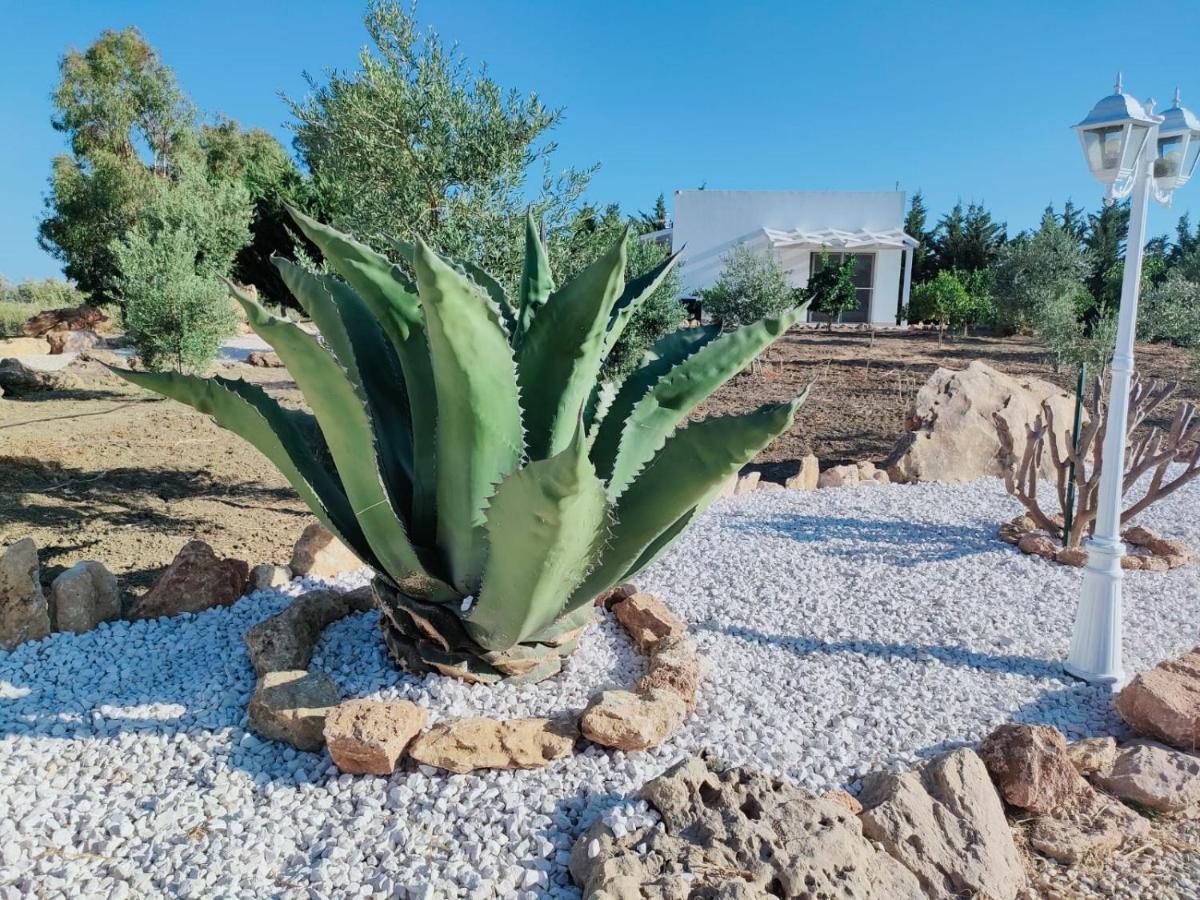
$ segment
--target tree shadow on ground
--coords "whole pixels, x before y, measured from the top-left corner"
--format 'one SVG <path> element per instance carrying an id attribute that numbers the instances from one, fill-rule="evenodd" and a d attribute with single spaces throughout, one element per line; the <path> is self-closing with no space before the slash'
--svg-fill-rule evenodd
<path id="1" fill-rule="evenodd" d="M 751 518 L 729 517 L 722 523 L 724 527 L 752 536 L 768 532 L 799 542 L 821 544 L 824 555 L 852 560 L 871 558 L 903 569 L 934 561 L 952 560 L 1003 549 L 1008 546 L 997 540 L 995 526 L 937 524 L 898 520 L 811 516 L 796 514 L 779 513 L 775 514 L 757 514 Z"/>

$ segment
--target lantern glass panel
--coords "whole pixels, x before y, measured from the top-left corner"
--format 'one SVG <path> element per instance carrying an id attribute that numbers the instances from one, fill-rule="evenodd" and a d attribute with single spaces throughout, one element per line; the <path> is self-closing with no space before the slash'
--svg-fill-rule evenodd
<path id="1" fill-rule="evenodd" d="M 1131 131 L 1126 143 L 1121 168 L 1125 171 L 1132 170 L 1137 163 L 1149 132 L 1149 127 L 1142 124 L 1133 123 L 1130 127 Z"/>
<path id="2" fill-rule="evenodd" d="M 1158 151 L 1154 169 L 1155 178 L 1174 178 L 1181 173 L 1183 164 L 1184 137 L 1181 133 L 1160 138 L 1158 142 Z"/>
<path id="3" fill-rule="evenodd" d="M 1125 130 L 1123 126 L 1112 126 L 1088 129 L 1083 131 L 1085 153 L 1089 167 L 1095 175 L 1102 177 L 1107 174 L 1115 175 L 1120 166 L 1122 144 Z"/>

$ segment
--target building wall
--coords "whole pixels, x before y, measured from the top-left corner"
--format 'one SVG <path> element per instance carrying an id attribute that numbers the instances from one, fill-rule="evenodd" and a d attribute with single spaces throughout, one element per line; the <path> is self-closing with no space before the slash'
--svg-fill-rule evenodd
<path id="1" fill-rule="evenodd" d="M 905 194 L 901 192 L 798 192 L 689 190 L 675 192 L 673 251 L 683 250 L 681 270 L 685 296 L 695 296 L 699 290 L 712 286 L 721 271 L 721 258 L 736 244 L 749 242 L 765 250 L 766 242 L 761 230 L 765 227 L 782 230 L 821 230 L 830 228 L 851 231 L 901 229 L 904 223 Z M 880 250 L 876 254 L 870 321 L 877 323 L 894 323 L 901 271 L 901 250 Z M 808 283 L 811 250 L 798 248 L 781 248 L 775 252 L 794 286 L 803 287 Z"/>

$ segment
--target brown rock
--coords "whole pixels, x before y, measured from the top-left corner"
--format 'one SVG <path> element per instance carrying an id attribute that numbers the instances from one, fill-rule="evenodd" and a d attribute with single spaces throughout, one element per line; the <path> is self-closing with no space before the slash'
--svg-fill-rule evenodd
<path id="1" fill-rule="evenodd" d="M 1168 568 L 1173 568 L 1190 563 L 1195 560 L 1195 551 L 1182 541 L 1163 538 L 1155 538 L 1144 545 L 1148 551 L 1166 562 Z"/>
<path id="2" fill-rule="evenodd" d="M 1073 567 L 1082 567 L 1087 564 L 1088 556 L 1088 551 L 1080 547 L 1060 548 L 1056 553 L 1054 558 L 1061 564 Z"/>
<path id="3" fill-rule="evenodd" d="M 82 633 L 92 630 L 102 622 L 119 618 L 121 611 L 117 580 L 104 565 L 96 561 L 82 561 L 59 574 L 51 584 L 49 598 L 49 611 L 52 630 Z"/>
<path id="4" fill-rule="evenodd" d="M 1066 753 L 1066 741 L 1057 729 L 1044 725 L 1006 724 L 995 729 L 980 745 L 978 751 L 1001 795 L 1007 803 L 1036 814 L 1050 813 L 1068 801 L 1078 790 L 1079 777 Z"/>
<path id="5" fill-rule="evenodd" d="M 1140 570 L 1144 568 L 1145 557 L 1139 555 L 1127 554 L 1121 558 L 1120 563 L 1122 569 L 1129 570 Z"/>
<path id="6" fill-rule="evenodd" d="M 761 473 L 757 471 L 753 471 L 740 477 L 737 482 L 734 492 L 735 495 L 741 495 L 753 492 L 758 489 L 761 478 Z"/>
<path id="7" fill-rule="evenodd" d="M 250 729 L 265 738 L 285 742 L 299 749 L 311 752 L 319 751 L 324 744 L 323 726 L 329 711 L 338 704 L 340 697 L 337 687 L 327 675 L 318 671 L 284 671 L 267 673 L 259 678 L 248 708 Z"/>
<path id="8" fill-rule="evenodd" d="M 1119 798 L 1162 813 L 1180 812 L 1200 803 L 1200 759 L 1150 742 L 1140 742 L 1121 749 L 1108 771 L 1097 774 L 1093 779 L 1096 785 Z"/>
<path id="9" fill-rule="evenodd" d="M 210 546 L 202 541 L 194 540 L 185 544 L 168 567 L 134 605 L 129 618 L 141 619 L 200 612 L 218 606 L 229 606 L 244 593 L 250 569 L 243 560 L 218 558 Z"/>
<path id="10" fill-rule="evenodd" d="M 72 331 L 87 330 L 95 330 L 108 321 L 108 317 L 95 307 L 84 305 L 74 308 L 66 308 L 43 311 L 27 320 L 22 326 L 21 330 L 24 335 L 32 337 L 44 336 L 48 332 L 56 330 L 68 330 Z"/>
<path id="11" fill-rule="evenodd" d="M 624 751 L 644 750 L 659 745 L 682 724 L 688 712 L 686 702 L 673 690 L 659 687 L 639 694 L 620 690 L 604 691 L 594 695 L 580 722 L 582 734 L 594 743 Z"/>
<path id="12" fill-rule="evenodd" d="M 573 720 L 565 718 L 555 720 L 540 718 L 501 720 L 480 717 L 455 719 L 437 723 L 409 746 L 409 756 L 417 762 L 461 774 L 479 769 L 530 769 L 543 767 L 553 760 L 570 755 L 578 736 L 578 728 Z"/>
<path id="13" fill-rule="evenodd" d="M 281 612 L 259 623 L 246 632 L 244 639 L 252 665 L 259 676 L 273 671 L 301 670 L 308 667 L 315 645 L 324 629 L 334 621 L 356 611 L 365 611 L 373 606 L 373 596 L 368 586 L 340 595 L 320 590 L 306 593 Z"/>
<path id="14" fill-rule="evenodd" d="M 1149 823 L 1131 809 L 1089 787 L 1089 793 L 1081 794 L 1070 808 L 1062 810 L 1055 816 L 1042 816 L 1035 819 L 1028 825 L 1028 836 L 1031 845 L 1041 853 L 1067 865 L 1073 866 L 1089 859 L 1101 859 L 1124 845 L 1128 841 L 1137 841 L 1145 838 L 1149 831 Z"/>
<path id="15" fill-rule="evenodd" d="M 35 542 L 30 538 L 25 538 L 6 547 L 0 555 L 0 648 L 11 650 L 23 642 L 43 638 L 50 633 L 48 605 L 40 583 L 38 559 Z"/>
<path id="16" fill-rule="evenodd" d="M 629 583 L 624 583 L 617 586 L 608 592 L 597 597 L 595 602 L 596 606 L 600 606 L 606 609 L 610 609 L 617 603 L 635 595 L 638 591 L 635 584 Z"/>
<path id="17" fill-rule="evenodd" d="M 323 732 L 326 744 L 333 761 L 341 771 L 351 774 L 391 775 L 405 749 L 426 724 L 428 716 L 424 709 L 408 701 L 378 701 L 357 699 L 343 702 L 332 709 L 326 717 Z"/>
<path id="18" fill-rule="evenodd" d="M 810 453 L 801 459 L 798 471 L 793 475 L 786 479 L 784 483 L 785 488 L 797 490 L 813 490 L 817 488 L 820 473 L 819 460 L 815 455 Z"/>
<path id="19" fill-rule="evenodd" d="M 863 805 L 856 797 L 841 789 L 832 789 L 825 792 L 821 795 L 821 799 L 835 803 L 844 808 L 853 815 L 859 815 L 863 810 Z"/>
<path id="20" fill-rule="evenodd" d="M 1076 741 L 1067 747 L 1068 757 L 1075 768 L 1081 775 L 1088 776 L 1108 773 L 1117 757 L 1117 744 L 1113 737 L 1107 736 Z"/>
<path id="21" fill-rule="evenodd" d="M 45 333 L 44 337 L 50 347 L 50 354 L 78 353 L 87 350 L 100 344 L 102 340 L 95 332 L 89 329 L 77 330 L 56 330 Z"/>
<path id="22" fill-rule="evenodd" d="M 1200 647 L 1179 658 L 1163 662 L 1151 669 L 1136 676 L 1117 696 L 1115 705 L 1122 718 L 1136 731 L 1188 752 L 1196 752 L 1200 747 Z"/>
<path id="23" fill-rule="evenodd" d="M 1040 556 L 1049 559 L 1054 559 L 1061 548 L 1061 544 L 1046 532 L 1034 531 L 1021 536 L 1017 543 L 1018 549 L 1027 554 Z"/>
<path id="24" fill-rule="evenodd" d="M 1133 526 L 1122 532 L 1121 536 L 1124 541 L 1133 546 L 1145 546 L 1153 541 L 1158 540 L 1158 536 L 1153 532 L 1142 526 Z"/>
<path id="25" fill-rule="evenodd" d="M 355 571 L 363 567 L 363 563 L 348 548 L 320 523 L 314 522 L 306 527 L 295 545 L 289 569 L 297 576 L 333 577 L 346 572 Z"/>
<path id="26" fill-rule="evenodd" d="M 1001 415 L 1013 437 L 1014 452 L 1018 460 L 1024 452 L 1027 428 L 1041 412 L 1042 401 L 1049 401 L 1058 422 L 1071 422 L 1074 411 L 1073 398 L 1057 386 L 1037 379 L 1009 376 L 979 361 L 972 361 L 965 370 L 937 369 L 918 393 L 905 419 L 906 432 L 884 464 L 893 482 L 939 481 L 962 482 L 988 475 L 1002 476 L 1009 463 L 1004 458 L 992 414 Z M 1053 478 L 1052 462 L 1047 453 L 1041 467 L 1044 478 Z"/>
<path id="27" fill-rule="evenodd" d="M 259 564 L 250 569 L 248 589 L 252 591 L 268 590 L 288 584 L 292 578 L 292 573 L 289 567 L 270 564 Z"/>
<path id="28" fill-rule="evenodd" d="M 899 774 L 876 772 L 864 777 L 860 800 L 864 808 L 860 818 L 865 836 L 881 844 L 887 852 L 915 874 L 929 897 L 986 897 L 992 900 L 1015 900 L 1025 883 L 1025 872 L 999 797 L 989 778 L 988 770 L 973 750 L 963 749 L 944 754 L 913 772 Z"/>
<path id="29" fill-rule="evenodd" d="M 652 652 L 664 638 L 682 635 L 686 630 L 686 625 L 661 601 L 649 594 L 639 592 L 613 605 L 612 610 L 618 619 L 632 637 L 639 650 L 644 653 Z"/>
<path id="30" fill-rule="evenodd" d="M 676 636 L 662 639 L 650 660 L 646 674 L 638 681 L 637 693 L 644 694 L 656 688 L 663 688 L 673 691 L 683 700 L 689 712 L 695 709 L 697 691 L 700 679 L 700 661 L 693 642 L 684 637 Z"/>
<path id="31" fill-rule="evenodd" d="M 861 477 L 858 467 L 850 464 L 831 467 L 820 473 L 818 481 L 818 488 L 828 488 L 855 485 L 860 483 Z"/>
<path id="32" fill-rule="evenodd" d="M 247 356 L 246 361 L 249 365 L 257 367 L 278 368 L 285 368 L 284 363 L 277 353 L 270 351 L 252 351 Z"/>

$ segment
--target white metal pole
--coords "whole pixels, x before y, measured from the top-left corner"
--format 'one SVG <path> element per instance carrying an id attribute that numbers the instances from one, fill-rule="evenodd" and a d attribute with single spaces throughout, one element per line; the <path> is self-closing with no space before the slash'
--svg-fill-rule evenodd
<path id="1" fill-rule="evenodd" d="M 1145 239 L 1145 222 L 1148 209 L 1157 128 L 1153 128 L 1146 141 L 1148 159 L 1139 162 L 1135 175 L 1130 214 L 1115 352 L 1112 359 L 1106 429 L 1102 451 L 1103 461 L 1094 536 L 1087 541 L 1088 559 L 1084 572 L 1080 599 L 1066 669 L 1069 674 L 1089 682 L 1118 686 L 1124 682 L 1122 663 L 1122 544 L 1120 533 L 1129 389 L 1134 369 L 1133 359 L 1137 312 Z"/>

